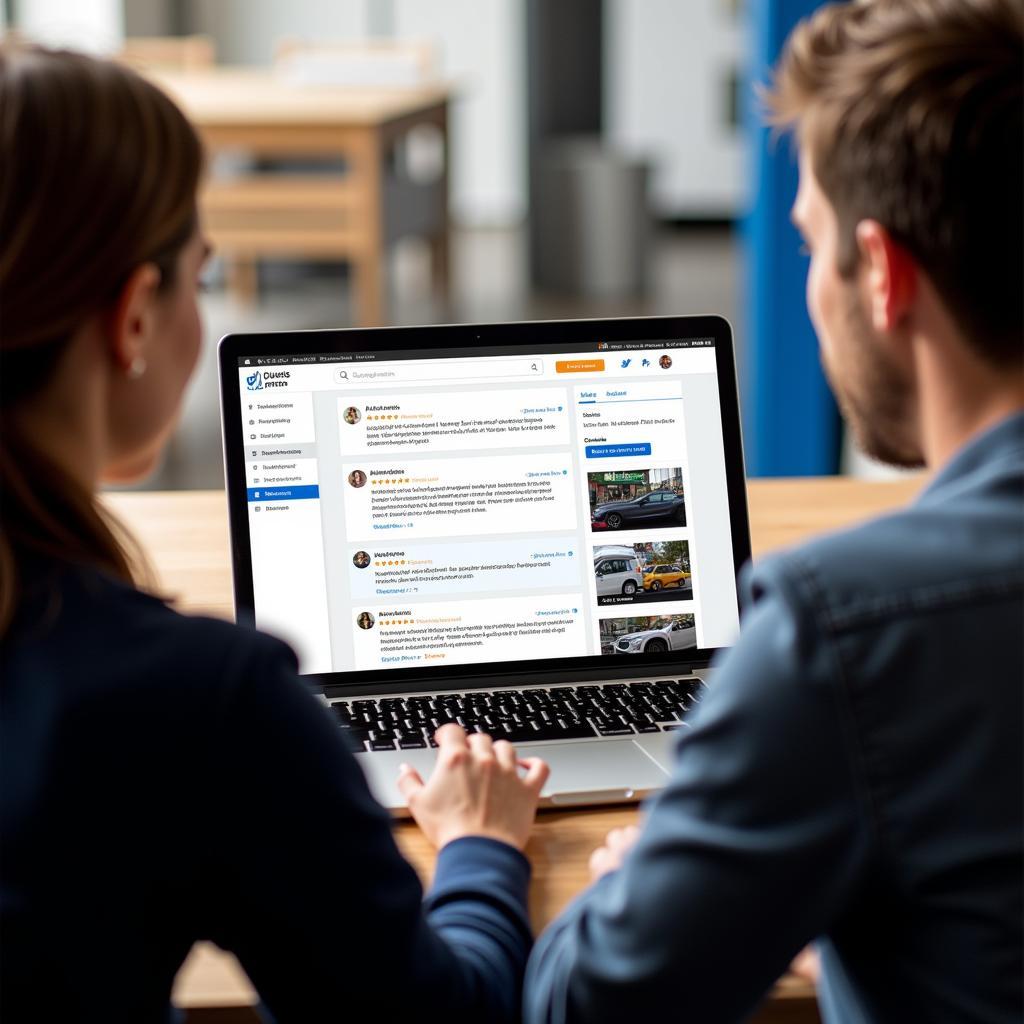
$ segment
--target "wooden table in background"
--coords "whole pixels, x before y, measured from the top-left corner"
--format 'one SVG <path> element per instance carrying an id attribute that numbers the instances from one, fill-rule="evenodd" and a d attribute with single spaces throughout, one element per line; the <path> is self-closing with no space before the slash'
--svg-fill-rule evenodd
<path id="1" fill-rule="evenodd" d="M 199 130 L 210 155 L 319 163 L 320 170 L 221 174 L 214 158 L 200 196 L 205 228 L 219 253 L 228 258 L 229 284 L 236 293 L 252 297 L 256 288 L 255 261 L 260 257 L 348 260 L 354 273 L 357 324 L 371 326 L 385 322 L 386 287 L 385 260 L 388 244 L 412 234 L 429 239 L 436 286 L 446 291 L 448 270 L 448 85 L 380 88 L 293 84 L 266 69 L 221 67 L 187 72 L 150 72 L 148 76 L 174 98 Z M 427 126 L 438 135 L 438 174 L 426 182 L 411 174 L 403 158 L 402 141 L 414 130 Z"/>
<path id="2" fill-rule="evenodd" d="M 162 592 L 177 599 L 179 610 L 233 618 L 226 508 L 223 492 L 142 492 L 107 494 L 106 503 L 141 540 L 155 567 Z M 895 482 L 869 483 L 837 478 L 751 481 L 749 488 L 753 556 L 906 504 L 924 486 L 920 476 Z M 527 851 L 534 869 L 530 898 L 532 921 L 539 932 L 588 882 L 587 859 L 611 828 L 635 821 L 635 807 L 545 812 L 538 817 Z M 200 944 L 180 972 L 175 990 L 175 1003 L 189 1010 L 189 1021 L 248 1021 L 255 994 L 233 958 L 206 944 Z M 783 978 L 754 1020 L 761 1022 L 809 1022 L 819 1020 L 812 988 L 795 978 Z M 396 824 L 396 840 L 427 885 L 433 872 L 434 851 L 411 822 Z"/>

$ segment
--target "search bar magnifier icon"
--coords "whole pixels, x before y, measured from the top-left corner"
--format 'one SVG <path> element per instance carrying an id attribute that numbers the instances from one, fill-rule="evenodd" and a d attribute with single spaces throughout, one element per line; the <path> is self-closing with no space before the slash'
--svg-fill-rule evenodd
<path id="1" fill-rule="evenodd" d="M 338 370 L 337 373 L 337 378 L 340 380 L 348 380 L 348 372 L 344 370 Z"/>

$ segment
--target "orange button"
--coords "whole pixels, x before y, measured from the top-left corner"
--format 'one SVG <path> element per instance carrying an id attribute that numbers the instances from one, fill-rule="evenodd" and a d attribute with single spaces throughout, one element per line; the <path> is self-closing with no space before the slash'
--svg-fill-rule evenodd
<path id="1" fill-rule="evenodd" d="M 604 359 L 582 359 L 578 360 L 556 361 L 556 372 L 561 373 L 569 373 L 602 371 L 606 368 Z"/>

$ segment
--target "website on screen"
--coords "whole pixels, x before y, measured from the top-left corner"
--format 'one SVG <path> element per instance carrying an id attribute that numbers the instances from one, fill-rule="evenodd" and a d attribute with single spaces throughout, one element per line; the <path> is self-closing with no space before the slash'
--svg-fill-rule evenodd
<path id="1" fill-rule="evenodd" d="M 239 359 L 239 374 L 256 625 L 291 642 L 305 673 L 439 666 L 570 657 L 656 654 L 729 645 L 739 629 L 715 350 L 711 338 L 590 345 L 593 351 L 530 355 L 477 353 L 440 358 L 377 354 Z"/>

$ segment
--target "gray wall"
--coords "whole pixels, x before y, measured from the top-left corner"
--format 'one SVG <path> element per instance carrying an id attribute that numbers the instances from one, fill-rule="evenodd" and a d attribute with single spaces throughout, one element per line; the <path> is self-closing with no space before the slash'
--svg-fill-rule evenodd
<path id="1" fill-rule="evenodd" d="M 654 161 L 652 195 L 656 211 L 667 216 L 728 216 L 741 211 L 746 200 L 746 144 L 742 131 L 728 126 L 730 74 L 738 70 L 742 82 L 743 60 L 747 49 L 746 22 L 736 15 L 736 3 L 722 0 L 605 0 L 605 121 L 608 137 L 627 151 L 649 155 Z"/>

